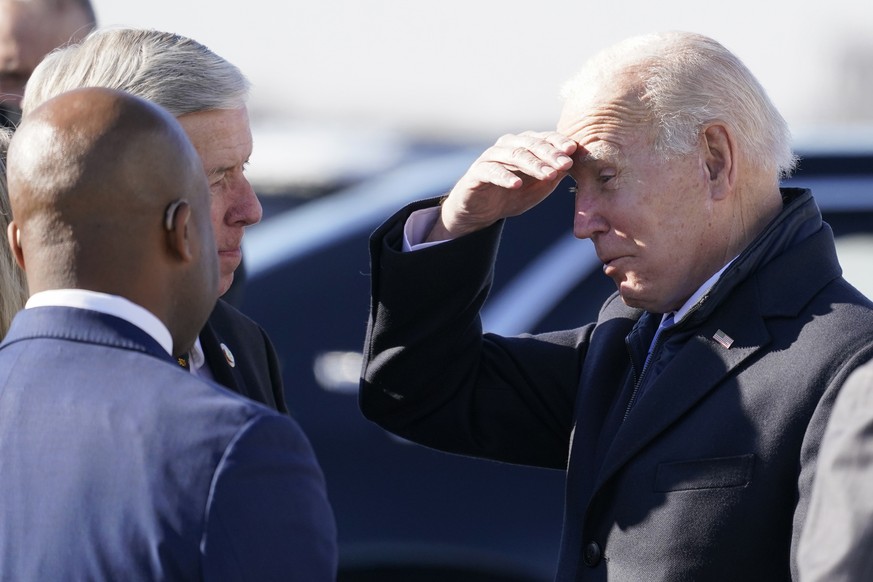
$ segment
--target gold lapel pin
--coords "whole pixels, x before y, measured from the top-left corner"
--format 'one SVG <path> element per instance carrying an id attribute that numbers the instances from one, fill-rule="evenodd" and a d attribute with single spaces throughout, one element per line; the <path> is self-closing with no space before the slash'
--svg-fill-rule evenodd
<path id="1" fill-rule="evenodd" d="M 227 346 L 221 342 L 220 347 L 227 362 L 231 367 L 235 367 L 235 357 Z"/>

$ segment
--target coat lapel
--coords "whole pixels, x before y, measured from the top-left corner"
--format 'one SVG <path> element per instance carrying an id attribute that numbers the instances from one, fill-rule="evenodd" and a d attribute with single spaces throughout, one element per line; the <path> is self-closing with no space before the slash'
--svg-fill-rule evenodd
<path id="1" fill-rule="evenodd" d="M 236 392 L 241 392 L 244 385 L 234 354 L 234 346 L 226 345 L 218 335 L 209 320 L 201 331 L 200 340 L 206 362 L 216 382 Z"/>
<path id="2" fill-rule="evenodd" d="M 720 316 L 707 322 L 689 339 L 650 387 L 644 397 L 634 405 L 609 447 L 595 487 L 599 487 L 644 447 L 714 389 L 742 363 L 772 341 L 753 292 L 732 303 L 733 309 L 724 309 Z M 734 310 L 743 311 L 742 316 Z M 689 376 L 689 370 L 695 371 Z"/>

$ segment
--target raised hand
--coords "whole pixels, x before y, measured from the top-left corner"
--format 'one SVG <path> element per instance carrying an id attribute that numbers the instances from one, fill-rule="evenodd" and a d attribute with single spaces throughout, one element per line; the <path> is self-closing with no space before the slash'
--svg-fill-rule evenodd
<path id="1" fill-rule="evenodd" d="M 427 240 L 444 240 L 458 237 L 486 227 L 503 218 L 518 215 L 528 210 L 543 200 L 553 191 L 572 165 L 571 155 L 576 149 L 577 143 L 557 132 L 529 132 L 518 134 L 508 134 L 501 137 L 477 159 L 454 187 L 442 205 L 440 217 Z"/>

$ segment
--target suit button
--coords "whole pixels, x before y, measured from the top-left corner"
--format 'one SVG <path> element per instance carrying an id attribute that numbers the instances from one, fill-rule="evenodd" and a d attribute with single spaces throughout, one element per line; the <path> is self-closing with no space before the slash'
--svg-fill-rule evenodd
<path id="1" fill-rule="evenodd" d="M 591 541 L 585 547 L 583 556 L 583 560 L 586 565 L 590 567 L 596 566 L 600 561 L 602 556 L 602 552 L 601 548 L 597 542 Z"/>

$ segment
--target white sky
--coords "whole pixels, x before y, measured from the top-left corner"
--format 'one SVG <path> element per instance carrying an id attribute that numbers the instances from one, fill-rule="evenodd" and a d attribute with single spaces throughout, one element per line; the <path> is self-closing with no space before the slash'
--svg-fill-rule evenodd
<path id="1" fill-rule="evenodd" d="M 158 28 L 192 37 L 239 66 L 254 83 L 252 108 L 255 115 L 275 115 L 378 124 L 451 133 L 496 136 L 507 131 L 552 128 L 558 112 L 557 88 L 592 51 L 630 35 L 654 30 L 685 29 L 711 35 L 738 54 L 757 75 L 793 127 L 860 119 L 873 123 L 873 104 L 844 103 L 858 82 L 857 73 L 847 73 L 842 66 L 850 49 L 863 56 L 867 71 L 873 70 L 873 2 L 866 0 L 834 0 L 811 3 L 783 0 L 736 0 L 727 4 L 684 0 L 643 1 L 493 0 L 321 0 L 306 2 L 212 0 L 208 2 L 153 0 L 146 2 L 94 0 L 100 23 Z"/>
<path id="2" fill-rule="evenodd" d="M 100 24 L 156 28 L 193 37 L 240 67 L 253 83 L 251 107 L 253 127 L 275 128 L 281 122 L 314 124 L 340 131 L 363 127 L 490 142 L 505 132 L 553 129 L 559 111 L 558 88 L 592 52 L 604 46 L 637 33 L 670 29 L 690 30 L 711 35 L 739 55 L 760 79 L 796 134 L 811 126 L 873 126 L 873 0 L 833 0 L 811 3 L 788 0 L 738 0 L 713 4 L 691 0 L 608 0 L 597 2 L 578 0 L 317 0 L 305 3 L 277 0 L 152 1 L 93 0 Z M 267 138 L 257 139 L 255 157 L 287 147 L 265 147 Z M 316 165 L 314 160 L 297 159 L 303 167 Z"/>

